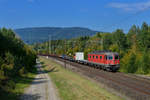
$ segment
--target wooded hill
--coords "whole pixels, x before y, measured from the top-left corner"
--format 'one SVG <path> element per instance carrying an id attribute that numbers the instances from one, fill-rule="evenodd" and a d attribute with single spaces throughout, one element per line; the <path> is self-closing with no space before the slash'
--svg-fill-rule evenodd
<path id="1" fill-rule="evenodd" d="M 74 52 L 84 52 L 85 54 L 85 58 L 87 58 L 87 54 L 90 52 L 95 51 L 105 50 L 109 50 L 120 53 L 121 65 L 120 71 L 122 72 L 131 73 L 135 73 L 146 74 L 150 73 L 150 26 L 148 26 L 148 24 L 144 22 L 141 27 L 134 25 L 132 26 L 127 34 L 126 34 L 122 31 L 124 30 L 118 29 L 111 33 L 100 33 L 100 32 L 95 35 L 90 37 L 88 36 L 73 39 L 65 40 L 59 40 L 48 42 L 43 43 L 34 45 L 35 50 L 39 53 L 43 53 L 44 54 L 50 53 L 59 55 L 66 54 L 72 56 L 76 53 Z M 49 45 L 51 45 L 49 50 L 48 44 Z"/>
<path id="2" fill-rule="evenodd" d="M 61 39 L 69 39 L 77 37 L 86 36 L 91 36 L 95 35 L 97 31 L 94 31 L 87 28 L 75 27 L 68 27 L 64 28 L 58 27 L 35 27 L 33 28 L 28 28 L 16 29 L 14 30 L 18 36 L 20 36 L 23 41 L 30 44 L 38 42 L 41 42 L 48 41 L 49 37 L 50 36 L 51 38 L 50 39 L 56 40 Z"/>

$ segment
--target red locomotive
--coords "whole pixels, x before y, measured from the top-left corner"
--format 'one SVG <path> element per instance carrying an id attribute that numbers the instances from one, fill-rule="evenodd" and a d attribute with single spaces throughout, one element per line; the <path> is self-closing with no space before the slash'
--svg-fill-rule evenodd
<path id="1" fill-rule="evenodd" d="M 119 69 L 120 65 L 119 54 L 115 52 L 107 51 L 97 51 L 95 52 L 89 53 L 88 56 L 88 62 L 90 62 L 95 65 L 96 65 L 101 68 L 109 71 L 115 71 Z"/>

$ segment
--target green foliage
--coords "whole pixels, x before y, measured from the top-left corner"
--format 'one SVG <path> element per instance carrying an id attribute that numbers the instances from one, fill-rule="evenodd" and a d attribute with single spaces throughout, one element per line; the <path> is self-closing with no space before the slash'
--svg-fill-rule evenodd
<path id="1" fill-rule="evenodd" d="M 137 37 L 139 42 L 138 42 L 140 49 L 144 50 L 150 48 L 150 32 L 148 30 L 148 25 L 144 22 L 142 26 L 141 31 L 140 31 L 138 35 L 137 33 Z"/>
<path id="2" fill-rule="evenodd" d="M 147 52 L 143 52 L 141 59 L 139 62 L 139 68 L 137 72 L 137 73 L 144 74 L 148 74 L 150 71 L 150 63 L 149 58 L 150 60 L 150 55 L 147 54 Z"/>
<path id="3" fill-rule="evenodd" d="M 135 37 L 138 31 L 137 32 L 137 28 L 134 24 L 129 31 L 127 35 L 127 43 L 129 47 L 129 48 L 133 45 L 136 40 L 136 38 Z"/>
<path id="4" fill-rule="evenodd" d="M 136 55 L 132 52 L 130 52 L 126 54 L 121 60 L 121 69 L 123 72 L 130 73 L 135 73 L 137 69 L 136 64 Z"/>
<path id="5" fill-rule="evenodd" d="M 121 50 L 126 49 L 126 37 L 124 33 L 123 34 L 123 30 L 118 29 L 114 32 L 113 33 L 113 43 L 118 45 L 120 51 Z"/>
<path id="6" fill-rule="evenodd" d="M 0 30 L 0 91 L 2 90 L 6 92 L 9 92 L 10 90 L 15 88 L 15 78 L 23 75 L 27 72 L 31 72 L 34 68 L 33 66 L 35 65 L 36 61 L 36 55 L 35 51 L 32 50 L 32 48 L 23 43 L 19 38 L 17 38 L 13 31 L 10 29 L 3 28 L 1 29 Z"/>

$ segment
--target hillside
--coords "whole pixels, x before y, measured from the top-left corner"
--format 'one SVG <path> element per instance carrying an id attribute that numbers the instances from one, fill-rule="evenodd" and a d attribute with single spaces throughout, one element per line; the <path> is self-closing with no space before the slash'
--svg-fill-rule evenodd
<path id="1" fill-rule="evenodd" d="M 60 27 L 36 27 L 32 28 L 26 28 L 16 29 L 14 30 L 19 37 L 21 37 L 22 40 L 27 43 L 31 44 L 37 42 L 42 42 L 48 40 L 48 38 L 50 35 L 52 39 L 69 39 L 82 36 L 91 36 L 96 34 L 97 32 L 98 31 L 94 31 L 87 28 L 75 27 L 62 28 Z"/>

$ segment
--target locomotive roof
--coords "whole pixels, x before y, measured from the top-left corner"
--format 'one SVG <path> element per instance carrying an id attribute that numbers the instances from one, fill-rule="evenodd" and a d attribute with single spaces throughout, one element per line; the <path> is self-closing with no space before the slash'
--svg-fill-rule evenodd
<path id="1" fill-rule="evenodd" d="M 107 54 L 108 55 L 113 54 L 118 55 L 118 53 L 117 52 L 107 51 L 95 51 L 88 54 Z"/>

